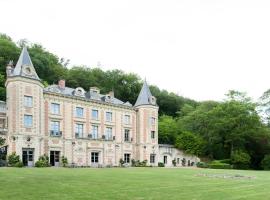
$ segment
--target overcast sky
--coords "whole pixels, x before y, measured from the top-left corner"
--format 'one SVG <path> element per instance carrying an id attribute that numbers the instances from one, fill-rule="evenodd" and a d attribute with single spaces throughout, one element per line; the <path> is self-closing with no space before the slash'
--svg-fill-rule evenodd
<path id="1" fill-rule="evenodd" d="M 92 67 L 100 63 L 104 70 L 117 68 L 129 72 L 137 73 L 142 78 L 146 77 L 149 83 L 187 97 L 199 100 L 222 100 L 226 92 L 231 89 L 246 91 L 254 100 L 270 87 L 270 1 L 250 0 L 166 0 L 162 1 L 154 0 L 98 0 L 94 1 L 70 0 L 47 0 L 43 1 L 31 0 L 0 0 L 0 32 L 8 34 L 16 41 L 23 38 L 42 44 L 46 49 L 61 57 L 70 59 L 72 64 L 79 65 L 83 64 Z"/>

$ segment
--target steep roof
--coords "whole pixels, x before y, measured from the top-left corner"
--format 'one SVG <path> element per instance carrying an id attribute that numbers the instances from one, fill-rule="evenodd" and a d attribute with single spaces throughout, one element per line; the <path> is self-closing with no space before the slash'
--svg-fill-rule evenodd
<path id="1" fill-rule="evenodd" d="M 153 97 L 150 90 L 148 85 L 146 81 L 147 80 L 145 80 L 141 90 L 134 106 L 137 107 L 135 106 L 146 105 L 153 105 L 152 101 L 151 103 L 151 98 Z"/>
<path id="2" fill-rule="evenodd" d="M 40 80 L 37 74 L 33 65 L 30 57 L 26 47 L 23 47 L 23 48 L 17 63 L 11 75 L 12 76 L 23 76 L 28 78 L 37 79 L 35 80 Z"/>

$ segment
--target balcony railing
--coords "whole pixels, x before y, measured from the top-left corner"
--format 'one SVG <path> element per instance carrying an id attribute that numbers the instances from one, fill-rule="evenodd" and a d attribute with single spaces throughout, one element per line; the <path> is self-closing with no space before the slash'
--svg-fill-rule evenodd
<path id="1" fill-rule="evenodd" d="M 0 128 L 0 135 L 6 135 L 7 133 L 7 129 L 5 128 Z"/>
<path id="2" fill-rule="evenodd" d="M 52 130 L 50 132 L 50 136 L 57 137 L 62 137 L 62 131 L 58 131 Z"/>
<path id="3" fill-rule="evenodd" d="M 75 133 L 75 137 L 78 138 L 83 138 L 83 133 Z"/>

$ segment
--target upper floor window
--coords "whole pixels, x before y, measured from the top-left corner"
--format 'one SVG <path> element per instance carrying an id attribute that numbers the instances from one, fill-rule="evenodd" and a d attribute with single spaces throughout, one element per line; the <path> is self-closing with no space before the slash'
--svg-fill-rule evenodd
<path id="1" fill-rule="evenodd" d="M 76 124 L 75 129 L 75 136 L 78 137 L 83 137 L 83 124 Z"/>
<path id="2" fill-rule="evenodd" d="M 151 139 L 155 139 L 155 131 L 151 131 Z"/>
<path id="3" fill-rule="evenodd" d="M 106 127 L 106 131 L 105 138 L 107 140 L 112 140 L 112 128 L 110 127 Z"/>
<path id="4" fill-rule="evenodd" d="M 126 124 L 130 124 L 130 115 L 125 115 L 124 118 L 124 123 Z"/>
<path id="5" fill-rule="evenodd" d="M 150 121 L 151 125 L 155 125 L 156 121 L 156 118 L 152 117 L 151 118 L 150 120 L 152 121 Z"/>
<path id="6" fill-rule="evenodd" d="M 124 132 L 124 141 L 129 141 L 130 139 L 130 130 L 129 129 L 125 129 Z"/>
<path id="7" fill-rule="evenodd" d="M 60 131 L 60 122 L 58 121 L 51 121 L 51 131 L 58 132 Z"/>
<path id="8" fill-rule="evenodd" d="M 106 112 L 106 121 L 108 122 L 112 122 L 112 112 Z"/>
<path id="9" fill-rule="evenodd" d="M 32 107 L 33 105 L 33 97 L 31 96 L 24 96 L 24 106 L 28 107 Z"/>
<path id="10" fill-rule="evenodd" d="M 33 116 L 31 115 L 24 115 L 24 126 L 27 127 L 32 127 L 33 121 Z"/>
<path id="11" fill-rule="evenodd" d="M 51 113 L 54 114 L 60 114 L 60 104 L 55 103 L 51 103 Z"/>
<path id="12" fill-rule="evenodd" d="M 81 107 L 76 107 L 76 117 L 83 117 L 84 111 L 85 110 Z"/>
<path id="13" fill-rule="evenodd" d="M 98 126 L 96 125 L 92 125 L 92 137 L 93 139 L 97 139 L 98 137 Z"/>
<path id="14" fill-rule="evenodd" d="M 94 109 L 92 111 L 92 119 L 98 120 L 98 110 Z"/>

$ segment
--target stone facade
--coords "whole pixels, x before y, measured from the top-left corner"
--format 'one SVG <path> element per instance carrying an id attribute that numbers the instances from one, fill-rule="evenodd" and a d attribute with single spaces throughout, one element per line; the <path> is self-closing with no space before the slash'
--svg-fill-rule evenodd
<path id="1" fill-rule="evenodd" d="M 14 152 L 19 155 L 25 166 L 33 166 L 41 155 L 48 155 L 52 166 L 59 166 L 61 161 L 62 156 L 66 157 L 69 163 L 78 166 L 119 166 L 120 159 L 123 159 L 126 164 L 130 164 L 132 159 L 141 161 L 146 160 L 148 165 L 157 166 L 164 156 L 168 154 L 166 166 L 170 166 L 171 158 L 175 158 L 175 155 L 180 155 L 178 150 L 173 151 L 177 153 L 169 154 L 163 147 L 158 145 L 158 108 L 155 97 L 153 97 L 146 82 L 144 82 L 142 89 L 134 106 L 127 102 L 123 102 L 115 97 L 113 92 L 104 95 L 100 93 L 98 88 L 92 87 L 87 91 L 80 87 L 76 88 L 72 88 L 66 87 L 64 80 L 60 80 L 57 85 L 51 85 L 45 88 L 41 82 L 36 72 L 26 48 L 23 48 L 21 55 L 15 67 L 10 63 L 7 67 L 7 78 L 6 82 L 7 102 L 0 102 L 0 135 L 6 139 L 7 154 Z"/>

